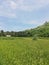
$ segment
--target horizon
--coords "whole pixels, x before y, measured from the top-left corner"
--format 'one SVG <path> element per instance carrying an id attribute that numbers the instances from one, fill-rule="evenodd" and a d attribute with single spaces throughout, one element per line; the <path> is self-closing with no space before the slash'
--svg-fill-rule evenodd
<path id="1" fill-rule="evenodd" d="M 9 32 L 13 32 L 11 31 L 16 32 L 20 32 L 28 30 L 34 29 L 43 25 L 47 22 L 48 24 L 49 22 L 49 21 L 45 21 L 44 23 L 35 27 L 22 30 L 17 31 L 15 30 L 16 31 L 12 30 L 0 30 L 0 31 Z"/>
<path id="2" fill-rule="evenodd" d="M 34 28 L 38 26 L 43 24 L 44 23 L 46 22 L 44 21 L 49 21 L 49 1 L 47 0 L 39 0 L 41 1 L 37 0 L 32 1 L 34 0 L 0 0 L 0 30 L 9 31 L 21 31 L 29 29 Z"/>

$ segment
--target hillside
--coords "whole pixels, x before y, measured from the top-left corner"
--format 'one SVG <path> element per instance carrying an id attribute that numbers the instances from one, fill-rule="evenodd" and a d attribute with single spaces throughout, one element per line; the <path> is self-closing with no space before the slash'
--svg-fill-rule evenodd
<path id="1" fill-rule="evenodd" d="M 33 29 L 28 30 L 24 31 L 29 33 L 27 34 L 30 34 L 32 36 L 37 35 L 43 37 L 49 37 L 49 22 L 45 22 L 43 25 L 39 26 L 38 27 Z"/>

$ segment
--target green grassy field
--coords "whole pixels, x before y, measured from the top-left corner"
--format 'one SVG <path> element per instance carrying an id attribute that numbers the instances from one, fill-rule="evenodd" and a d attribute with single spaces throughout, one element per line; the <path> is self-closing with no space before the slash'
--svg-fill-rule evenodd
<path id="1" fill-rule="evenodd" d="M 49 65 L 49 39 L 44 39 L 32 40 L 32 38 L 0 38 L 0 65 Z"/>

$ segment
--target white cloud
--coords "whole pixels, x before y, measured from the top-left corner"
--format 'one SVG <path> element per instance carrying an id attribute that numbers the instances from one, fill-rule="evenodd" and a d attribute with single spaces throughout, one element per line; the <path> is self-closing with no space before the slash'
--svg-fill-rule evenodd
<path id="1" fill-rule="evenodd" d="M 16 9 L 16 4 L 13 0 L 12 2 L 11 0 L 10 5 L 12 8 L 12 9 Z"/>
<path id="2" fill-rule="evenodd" d="M 16 18 L 16 13 L 14 13 L 14 11 L 10 8 L 9 8 L 7 3 L 3 2 L 3 5 L 0 5 L 0 16 L 3 16 L 11 18 Z"/>
<path id="3" fill-rule="evenodd" d="M 0 16 L 2 16 L 10 18 L 17 18 L 15 13 L 8 12 L 2 11 L 0 11 Z"/>
<path id="4" fill-rule="evenodd" d="M 28 21 L 23 23 L 30 24 L 34 24 L 35 25 L 39 24 L 39 22 L 34 20 L 31 21 Z"/>
<path id="5" fill-rule="evenodd" d="M 19 10 L 30 11 L 37 10 L 44 7 L 49 4 L 49 0 L 3 0 L 2 3 L 0 2 L 1 3 L 0 8 L 0 17 L 2 14 L 2 16 L 6 15 L 4 16 L 15 17 L 17 12 L 15 11 Z M 2 13 L 1 14 L 1 12 L 2 12 Z"/>
<path id="6" fill-rule="evenodd" d="M 45 20 L 41 21 L 37 20 L 29 20 L 31 21 L 26 21 L 21 23 L 31 25 L 35 25 L 38 26 L 36 25 L 41 25 L 45 23 Z"/>
<path id="7" fill-rule="evenodd" d="M 44 7 L 49 4 L 49 0 L 34 0 L 34 1 L 33 0 L 30 0 L 30 2 L 32 2 L 29 4 L 29 0 L 26 5 L 23 4 L 23 5 L 21 5 L 21 9 L 26 10 L 26 11 L 33 11 L 33 10 L 37 10 L 41 8 Z M 31 4 L 31 3 L 33 3 Z M 28 5 L 27 4 L 28 4 Z"/>
<path id="8" fill-rule="evenodd" d="M 29 9 L 27 10 L 31 9 L 32 10 L 40 8 L 45 6 L 49 4 L 49 0 L 4 0 L 3 4 L 4 2 L 4 5 L 6 5 L 12 8 L 13 9 L 17 9 L 18 8 L 24 10 L 25 10 Z"/>
<path id="9" fill-rule="evenodd" d="M 8 7 L 10 7 L 12 9 L 16 9 L 17 5 L 16 2 L 15 2 L 11 0 L 8 0 L 4 3 L 7 3 Z"/>
<path id="10" fill-rule="evenodd" d="M 11 4 L 15 8 L 17 9 L 17 8 L 21 10 L 24 10 L 24 11 L 33 11 L 33 10 L 37 10 L 41 8 L 44 7 L 49 4 L 49 0 L 16 0 L 16 2 L 13 1 L 10 2 L 13 3 L 13 5 Z M 14 5 L 15 4 L 15 5 Z"/>

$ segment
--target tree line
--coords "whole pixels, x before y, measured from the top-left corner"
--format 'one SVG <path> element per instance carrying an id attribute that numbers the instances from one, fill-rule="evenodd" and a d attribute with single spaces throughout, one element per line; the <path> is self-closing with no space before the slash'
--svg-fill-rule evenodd
<path id="1" fill-rule="evenodd" d="M 0 37 L 4 36 L 5 37 L 7 35 L 11 35 L 11 37 L 33 37 L 35 35 L 39 37 L 49 37 L 49 22 L 45 22 L 44 25 L 39 26 L 36 28 L 28 30 L 16 32 L 14 31 L 10 31 L 12 32 L 8 31 L 4 32 L 2 29 L 0 32 Z"/>
<path id="2" fill-rule="evenodd" d="M 7 35 L 11 35 L 11 37 L 26 37 L 28 33 L 26 32 L 21 32 L 23 31 L 18 32 L 10 31 L 12 32 L 8 31 L 4 32 L 2 29 L 0 32 L 0 37 L 4 36 L 5 37 Z"/>

